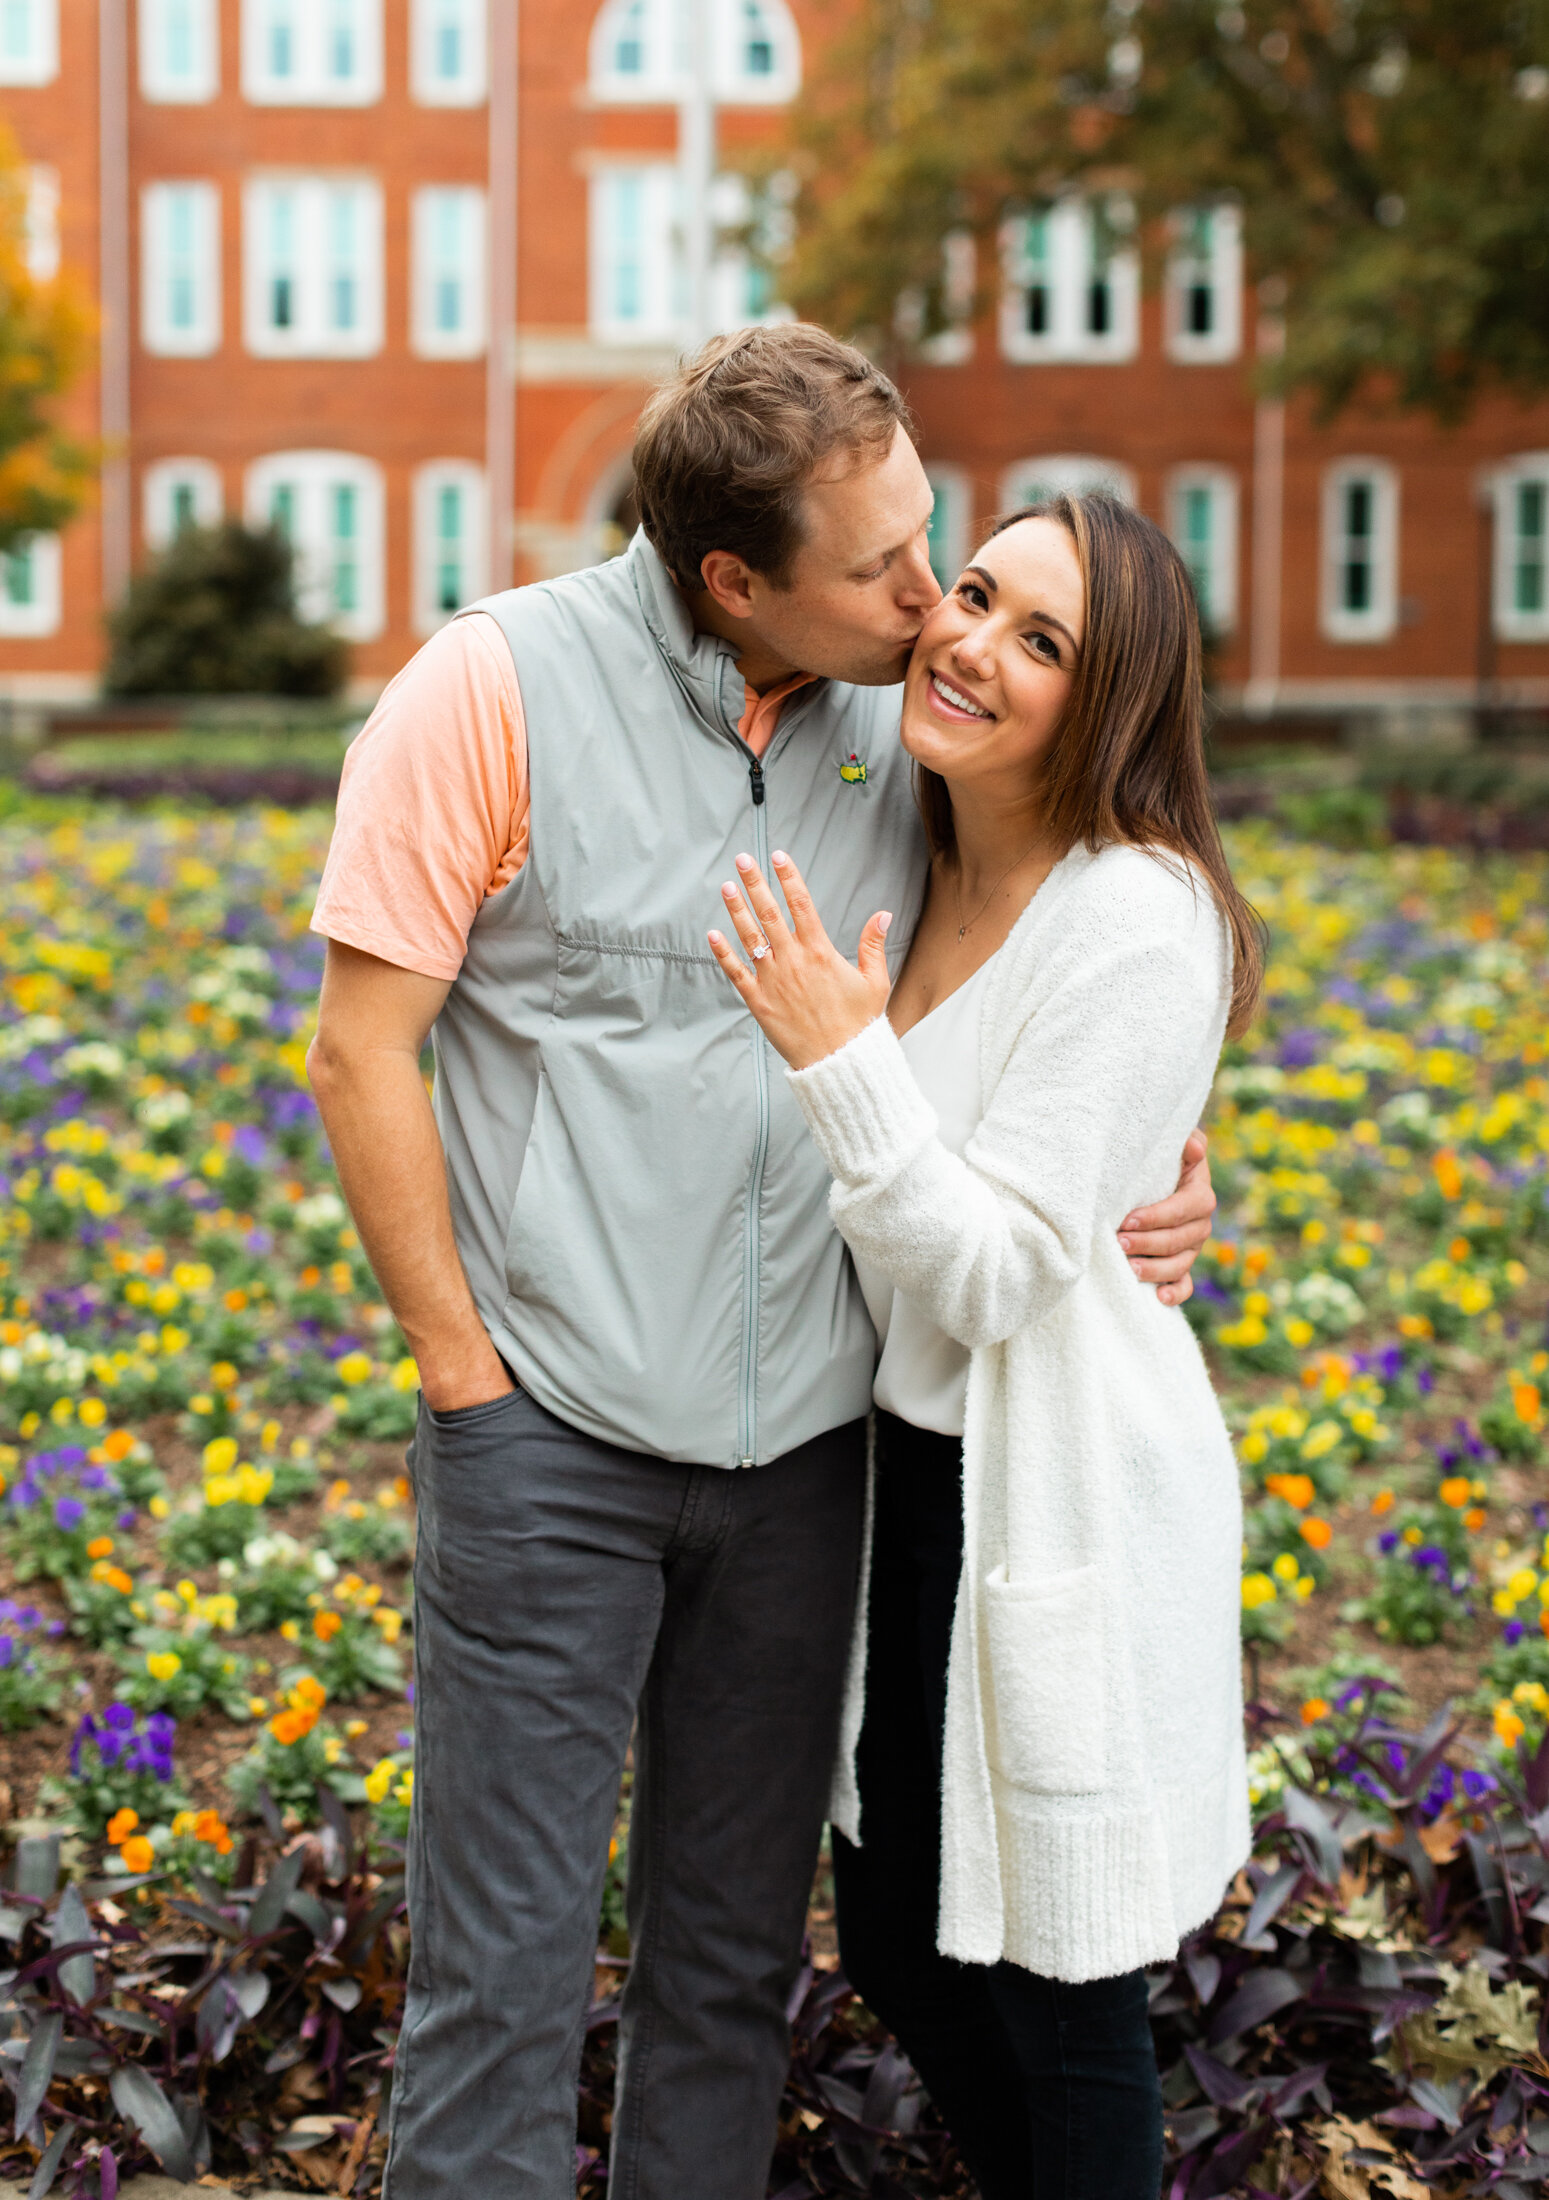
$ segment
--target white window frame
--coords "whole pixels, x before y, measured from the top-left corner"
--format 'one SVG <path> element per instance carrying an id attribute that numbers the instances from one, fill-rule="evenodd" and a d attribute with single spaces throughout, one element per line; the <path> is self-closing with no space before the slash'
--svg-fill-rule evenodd
<path id="1" fill-rule="evenodd" d="M 594 100 L 611 104 L 660 104 L 678 101 L 688 89 L 683 61 L 687 37 L 684 0 L 607 0 L 594 19 L 590 42 L 589 93 Z M 800 32 L 786 0 L 710 0 L 713 96 L 726 106 L 773 106 L 788 104 L 798 94 L 803 76 Z M 747 70 L 747 18 L 750 8 L 758 10 L 771 52 L 769 70 Z M 622 70 L 616 62 L 624 25 L 632 24 L 643 52 L 639 70 Z"/>
<path id="2" fill-rule="evenodd" d="M 250 104 L 277 106 L 355 107 L 377 104 L 383 92 L 382 0 L 243 0 L 242 40 L 243 92 Z M 339 20 L 336 10 L 352 9 L 357 43 L 355 69 L 347 79 L 335 75 L 331 66 Z M 281 11 L 286 11 L 291 28 L 293 66 L 285 74 L 275 72 L 273 37 Z"/>
<path id="3" fill-rule="evenodd" d="M 1167 531 L 1195 579 L 1203 633 L 1223 637 L 1235 629 L 1238 617 L 1240 498 L 1238 478 L 1230 468 L 1204 464 L 1182 466 L 1171 471 L 1166 482 Z M 1210 532 L 1206 555 L 1203 591 L 1199 589 L 1187 523 L 1189 498 L 1202 491 L 1209 498 Z"/>
<path id="4" fill-rule="evenodd" d="M 1132 246 L 1116 244 L 1105 265 L 1108 329 L 1098 332 L 1089 326 L 1090 302 L 1098 269 L 1099 208 L 1094 201 L 1067 193 L 1046 205 L 1008 218 L 1001 231 L 1002 283 L 1000 334 L 1002 355 L 1015 362 L 1032 364 L 1061 361 L 1116 365 L 1134 359 L 1139 349 L 1140 272 L 1138 255 Z M 1119 194 L 1103 201 L 1102 217 L 1113 234 L 1125 234 L 1133 222 L 1133 207 Z M 1047 291 L 1047 326 L 1037 333 L 1028 327 L 1030 293 L 1038 277 Z"/>
<path id="5" fill-rule="evenodd" d="M 381 351 L 384 336 L 382 191 L 376 179 L 342 171 L 325 174 L 270 172 L 250 177 L 244 195 L 244 313 L 246 349 L 256 357 L 366 358 Z M 346 275 L 335 254 L 343 192 L 353 195 L 358 254 L 347 275 L 356 283 L 354 326 L 341 329 L 333 319 L 334 285 Z M 286 276 L 274 257 L 278 199 L 279 192 L 290 192 L 292 318 L 289 328 L 274 325 L 274 285 Z"/>
<path id="6" fill-rule="evenodd" d="M 34 164 L 27 169 L 26 202 L 24 211 L 26 264 L 34 281 L 45 284 L 53 281 L 59 273 L 61 262 L 60 222 L 61 184 L 58 170 L 48 165 Z"/>
<path id="7" fill-rule="evenodd" d="M 213 462 L 195 457 L 173 457 L 147 466 L 142 481 L 142 532 L 146 545 L 157 552 L 170 546 L 180 531 L 177 510 L 180 490 L 189 492 L 192 525 L 205 528 L 217 526 L 224 516 L 224 486 L 220 470 Z"/>
<path id="8" fill-rule="evenodd" d="M 381 471 L 371 460 L 352 452 L 308 450 L 271 454 L 248 467 L 243 503 L 249 524 L 260 529 L 276 523 L 276 492 L 283 486 L 293 491 L 298 608 L 305 619 L 328 624 L 348 640 L 365 643 L 379 636 L 385 625 L 385 498 Z M 340 609 L 335 584 L 340 563 L 333 521 L 336 495 L 341 489 L 354 492 L 354 606 Z"/>
<path id="9" fill-rule="evenodd" d="M 1243 306 L 1243 250 L 1241 211 L 1228 202 L 1182 210 L 1174 218 L 1174 246 L 1169 256 L 1164 294 L 1165 347 L 1169 357 L 1185 365 L 1236 361 L 1242 350 Z M 1200 332 L 1191 326 L 1196 291 L 1209 297 L 1212 326 Z"/>
<path id="10" fill-rule="evenodd" d="M 924 469 L 935 499 L 931 525 L 931 567 L 943 591 L 951 587 L 960 574 L 967 556 L 973 519 L 973 498 L 971 478 L 963 468 L 945 463 L 927 462 Z"/>
<path id="11" fill-rule="evenodd" d="M 473 186 L 425 186 L 414 193 L 411 211 L 412 257 L 412 346 L 419 357 L 466 360 L 483 355 L 487 340 L 487 203 L 484 191 Z M 462 301 L 462 317 L 456 329 L 440 326 L 441 287 L 450 272 L 456 280 Z M 450 214 L 459 232 L 458 265 L 453 271 L 443 256 L 444 226 Z"/>
<path id="12" fill-rule="evenodd" d="M 418 104 L 440 107 L 473 107 L 483 104 L 488 94 L 487 20 L 485 0 L 413 0 L 411 27 L 411 91 Z M 440 35 L 450 14 L 458 18 L 462 66 L 454 77 L 445 75 L 440 68 Z"/>
<path id="13" fill-rule="evenodd" d="M 56 634 L 62 621 L 62 553 L 59 535 L 41 532 L 28 537 L 0 562 L 0 639 L 37 639 Z M 32 562 L 32 601 L 19 605 L 10 600 L 8 563 L 20 550 L 30 554 Z"/>
<path id="14" fill-rule="evenodd" d="M 417 469 L 413 489 L 414 559 L 414 630 L 424 636 L 436 631 L 459 610 L 488 593 L 488 498 L 484 468 L 468 460 L 440 460 Z M 442 564 L 441 501 L 446 490 L 455 490 L 462 499 L 462 582 L 456 607 L 444 608 L 439 597 Z"/>
<path id="15" fill-rule="evenodd" d="M 168 357 L 209 357 L 221 349 L 223 330 L 221 267 L 221 197 L 218 185 L 204 180 L 164 180 L 144 186 L 141 197 L 141 340 L 147 353 Z M 172 284 L 182 279 L 191 285 L 192 319 L 181 324 L 172 312 Z M 186 244 L 180 248 L 176 232 L 186 224 Z"/>
<path id="16" fill-rule="evenodd" d="M 1549 640 L 1549 450 L 1515 456 L 1497 470 L 1492 486 L 1495 512 L 1494 549 L 1493 623 L 1496 636 L 1503 641 L 1538 642 Z M 1521 610 L 1516 603 L 1519 559 L 1516 548 L 1519 492 L 1525 488 L 1536 488 L 1540 493 L 1540 608 Z"/>
<path id="17" fill-rule="evenodd" d="M 644 344 L 673 342 L 684 329 L 686 299 L 681 254 L 680 194 L 682 173 L 674 160 L 598 162 L 589 179 L 589 283 L 591 332 L 602 343 Z M 635 217 L 640 235 L 634 259 L 641 310 L 632 313 L 621 310 L 620 276 L 625 258 L 620 232 L 623 193 L 636 194 Z"/>
<path id="18" fill-rule="evenodd" d="M 927 301 L 923 288 L 911 287 L 900 296 L 895 315 L 895 332 L 922 363 L 938 366 L 965 365 L 974 354 L 973 310 L 977 285 L 977 243 L 971 230 L 954 230 L 945 237 L 942 245 L 941 304 L 946 326 L 929 336 L 922 335 Z"/>
<path id="19" fill-rule="evenodd" d="M 1389 640 L 1399 625 L 1399 484 L 1397 470 L 1385 460 L 1350 456 L 1328 469 L 1323 480 L 1321 539 L 1321 623 L 1325 638 L 1342 643 L 1374 643 Z M 1343 601 L 1345 571 L 1349 562 L 1349 537 L 1346 524 L 1348 490 L 1363 482 L 1371 486 L 1371 600 L 1365 608 L 1352 610 Z"/>
<path id="20" fill-rule="evenodd" d="M 40 87 L 53 82 L 59 74 L 58 0 L 0 0 L 0 87 Z M 12 27 L 25 28 L 26 38 L 18 50 L 13 52 L 9 44 Z"/>
<path id="21" fill-rule="evenodd" d="M 172 104 L 204 104 L 218 96 L 220 85 L 219 20 L 217 0 L 138 0 L 139 81 L 141 94 L 148 102 Z M 186 10 L 190 41 L 190 67 L 180 76 L 168 66 L 168 48 L 174 9 Z"/>
<path id="22" fill-rule="evenodd" d="M 1136 478 L 1123 463 L 1088 454 L 1052 454 L 1023 460 L 1003 470 L 1000 487 L 1002 510 L 1008 513 L 1041 499 L 1062 493 L 1081 495 L 1102 492 L 1112 494 L 1133 508 L 1137 503 Z"/>

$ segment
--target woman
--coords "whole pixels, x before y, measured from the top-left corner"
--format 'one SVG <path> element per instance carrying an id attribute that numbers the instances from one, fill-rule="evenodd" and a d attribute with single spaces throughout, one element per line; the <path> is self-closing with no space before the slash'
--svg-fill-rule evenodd
<path id="1" fill-rule="evenodd" d="M 1228 874 L 1205 784 L 1199 629 L 1186 570 L 1160 530 L 1109 498 L 1063 498 L 1003 524 L 925 625 L 905 684 L 902 729 L 934 854 L 928 902 L 895 987 L 884 963 L 885 911 L 868 923 L 853 967 L 829 943 L 794 865 L 773 856 L 790 921 L 749 859 L 723 897 L 748 962 L 716 931 L 711 947 L 777 1050 L 835 1180 L 831 1210 L 852 1251 L 880 1332 L 875 1524 L 864 1634 L 834 1815 L 841 1953 L 855 1986 L 904 2043 L 988 2200 L 1155 2200 L 1161 2176 L 1161 2105 L 1142 1974 L 1212 1912 L 1249 1847 L 1238 1658 L 1239 1496 L 1232 1450 L 1199 1352 L 1182 1317 L 1135 1283 L 1114 1228 L 1171 1181 L 1171 1161 L 1206 1100 L 1223 1035 L 1251 1016 L 1261 975 L 1257 926 Z"/>

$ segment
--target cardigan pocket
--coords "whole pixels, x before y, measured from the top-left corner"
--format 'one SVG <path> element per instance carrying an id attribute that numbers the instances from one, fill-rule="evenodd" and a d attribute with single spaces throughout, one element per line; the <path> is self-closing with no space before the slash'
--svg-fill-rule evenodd
<path id="1" fill-rule="evenodd" d="M 1012 1583 L 1001 1565 L 984 1582 L 983 1610 L 994 1706 L 993 1767 L 1015 1787 L 1044 1795 L 1094 1793 L 1108 1786 L 1104 1639 L 1105 1609 L 1098 1568 L 1095 1564 L 1024 1583 Z"/>

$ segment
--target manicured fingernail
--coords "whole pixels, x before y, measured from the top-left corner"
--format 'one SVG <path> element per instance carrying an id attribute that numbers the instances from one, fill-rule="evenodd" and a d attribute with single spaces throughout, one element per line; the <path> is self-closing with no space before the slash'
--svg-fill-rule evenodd
<path id="1" fill-rule="evenodd" d="M 1135 1229 L 1138 1225 L 1138 1217 L 1132 1214 L 1126 1217 L 1120 1226 L 1121 1231 L 1129 1231 Z"/>
<path id="2" fill-rule="evenodd" d="M 787 868 L 790 860 L 784 851 L 773 851 L 771 860 L 774 867 L 781 869 Z"/>
<path id="3" fill-rule="evenodd" d="M 1127 1254 L 1133 1250 L 1133 1243 L 1130 1236 L 1121 1232 L 1119 1242 L 1123 1251 Z"/>
<path id="4" fill-rule="evenodd" d="M 747 853 L 741 853 L 736 858 L 737 868 L 744 873 L 751 872 L 755 867 L 753 859 Z"/>
<path id="5" fill-rule="evenodd" d="M 723 896 L 729 902 L 735 904 L 739 898 L 739 891 L 734 882 L 724 882 L 721 889 Z"/>
<path id="6" fill-rule="evenodd" d="M 723 936 L 716 930 L 711 930 L 707 936 L 709 944 L 714 948 L 719 948 L 725 944 Z"/>
<path id="7" fill-rule="evenodd" d="M 1139 1278 L 1141 1277 L 1141 1268 L 1138 1261 L 1132 1260 L 1130 1264 L 1133 1273 Z"/>
<path id="8" fill-rule="evenodd" d="M 890 927 L 893 920 L 891 912 L 881 912 L 878 921 L 878 929 L 881 934 L 886 934 Z"/>

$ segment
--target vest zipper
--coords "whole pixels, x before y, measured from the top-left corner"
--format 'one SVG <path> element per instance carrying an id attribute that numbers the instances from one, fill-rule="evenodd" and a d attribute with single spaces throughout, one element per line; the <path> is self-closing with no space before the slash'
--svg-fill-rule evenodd
<path id="1" fill-rule="evenodd" d="M 739 1466 L 750 1467 L 755 1463 L 757 1446 L 756 1394 L 761 1262 L 760 1206 L 769 1132 L 769 1096 L 767 1050 L 762 1032 L 753 1028 L 756 1130 L 745 1222 L 744 1260 L 745 1264 L 741 1384 L 739 1408 Z M 765 779 L 761 763 L 756 757 L 749 766 L 754 818 L 755 859 L 766 880 L 770 871 Z"/>

